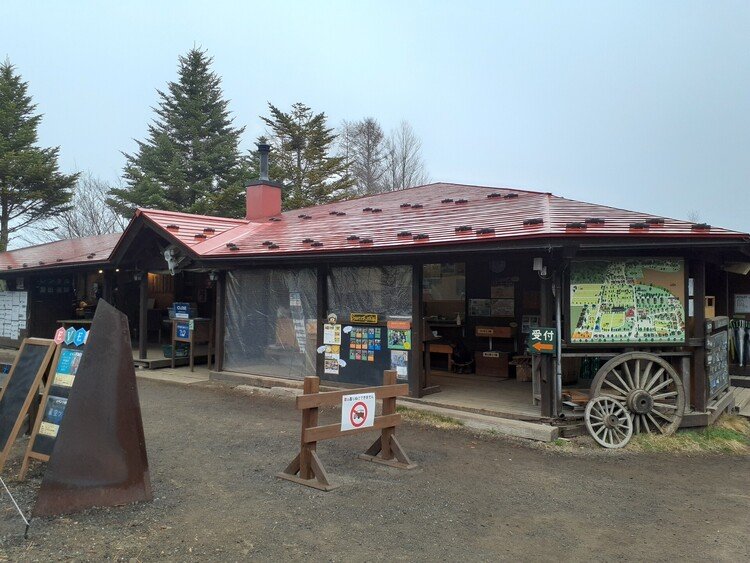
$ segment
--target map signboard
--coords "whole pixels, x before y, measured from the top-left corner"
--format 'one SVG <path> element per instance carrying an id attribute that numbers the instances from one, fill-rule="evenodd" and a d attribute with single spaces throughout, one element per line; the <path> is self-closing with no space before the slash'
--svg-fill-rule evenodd
<path id="1" fill-rule="evenodd" d="M 604 258 L 573 260 L 570 270 L 570 342 L 574 344 L 592 343 L 599 344 L 673 343 L 678 344 L 685 342 L 685 262 L 678 258 L 641 258 Z"/>

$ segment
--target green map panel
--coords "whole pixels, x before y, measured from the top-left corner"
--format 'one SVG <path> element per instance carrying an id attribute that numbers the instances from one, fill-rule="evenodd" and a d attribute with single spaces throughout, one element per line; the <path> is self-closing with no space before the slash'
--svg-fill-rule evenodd
<path id="1" fill-rule="evenodd" d="M 685 343 L 685 277 L 684 260 L 677 258 L 621 258 L 617 259 L 590 259 L 572 261 L 571 269 L 569 312 L 571 343 L 622 344 L 653 343 Z"/>

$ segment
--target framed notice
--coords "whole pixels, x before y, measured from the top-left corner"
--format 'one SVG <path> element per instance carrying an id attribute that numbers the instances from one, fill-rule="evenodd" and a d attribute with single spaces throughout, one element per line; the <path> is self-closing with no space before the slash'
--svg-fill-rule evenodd
<path id="1" fill-rule="evenodd" d="M 750 314 L 750 294 L 734 294 L 734 314 Z"/>
<path id="2" fill-rule="evenodd" d="M 491 316 L 496 317 L 514 317 L 514 308 L 515 300 L 510 298 L 503 298 L 499 299 L 491 299 Z"/>

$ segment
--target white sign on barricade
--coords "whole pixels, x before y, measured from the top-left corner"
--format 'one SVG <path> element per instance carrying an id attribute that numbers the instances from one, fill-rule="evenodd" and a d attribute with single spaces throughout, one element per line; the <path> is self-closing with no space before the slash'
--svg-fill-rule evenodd
<path id="1" fill-rule="evenodd" d="M 361 428 L 372 427 L 375 419 L 375 403 L 376 405 L 375 393 L 365 393 L 361 394 L 343 395 L 342 400 L 341 431 L 353 430 Z"/>

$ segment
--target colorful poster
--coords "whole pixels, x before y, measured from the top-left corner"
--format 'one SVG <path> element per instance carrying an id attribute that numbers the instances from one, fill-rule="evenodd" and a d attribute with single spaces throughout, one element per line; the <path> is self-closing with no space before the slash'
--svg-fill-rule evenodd
<path id="1" fill-rule="evenodd" d="M 329 345 L 341 345 L 341 335 L 342 329 L 341 324 L 324 324 L 324 344 Z"/>
<path id="2" fill-rule="evenodd" d="M 645 343 L 685 343 L 686 278 L 683 258 L 628 258 L 606 259 L 576 259 L 571 263 L 570 282 L 570 342 L 575 343 L 626 344 Z"/>
<path id="3" fill-rule="evenodd" d="M 324 355 L 324 373 L 335 375 L 339 374 L 340 364 L 339 362 L 340 358 L 340 345 L 326 345 Z"/>
<path id="4" fill-rule="evenodd" d="M 54 378 L 53 385 L 61 387 L 72 387 L 83 352 L 82 350 L 64 349 L 61 352 Z"/>
<path id="5" fill-rule="evenodd" d="M 388 344 L 388 348 L 392 350 L 411 350 L 411 329 L 402 329 L 388 328 L 387 338 Z"/>
<path id="6" fill-rule="evenodd" d="M 353 360 L 374 362 L 375 357 L 375 353 L 382 350 L 382 327 L 369 327 L 353 326 L 350 333 L 350 351 L 349 358 Z"/>
<path id="7" fill-rule="evenodd" d="M 397 371 L 397 379 L 402 380 L 408 379 L 408 356 L 409 352 L 405 350 L 391 350 L 391 368 Z"/>
<path id="8" fill-rule="evenodd" d="M 55 438 L 59 430 L 59 426 L 62 420 L 68 399 L 50 395 L 47 401 L 45 410 L 39 430 L 39 434 L 50 437 Z"/>

